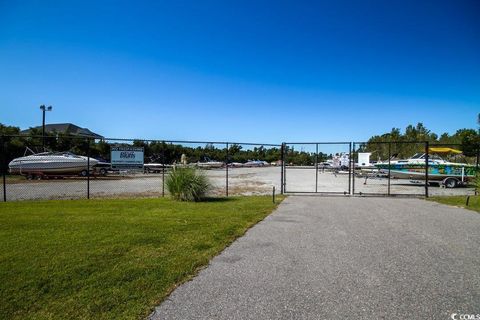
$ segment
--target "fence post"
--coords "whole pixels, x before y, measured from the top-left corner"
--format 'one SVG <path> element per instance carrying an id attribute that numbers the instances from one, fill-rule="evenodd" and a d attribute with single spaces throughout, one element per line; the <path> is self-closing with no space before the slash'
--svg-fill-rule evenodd
<path id="1" fill-rule="evenodd" d="M 388 144 L 388 186 L 387 195 L 390 196 L 391 194 L 391 159 L 391 141 L 389 141 Z"/>
<path id="2" fill-rule="evenodd" d="M 165 164 L 166 166 L 165 159 L 165 151 L 164 149 L 165 145 L 165 141 L 162 141 L 161 149 L 162 173 L 162 197 L 166 196 L 165 195 Z"/>
<path id="3" fill-rule="evenodd" d="M 226 146 L 226 197 L 230 196 L 229 195 L 229 187 L 228 189 L 229 181 L 229 174 L 228 170 L 229 156 L 229 150 L 228 152 L 229 147 L 229 143 L 227 141 Z"/>
<path id="4" fill-rule="evenodd" d="M 90 139 L 88 138 L 86 139 L 87 143 L 87 199 L 90 199 Z"/>
<path id="5" fill-rule="evenodd" d="M 480 144 L 478 147 L 477 145 L 477 151 L 476 162 L 476 166 L 477 170 L 479 168 L 480 156 Z"/>
<path id="6" fill-rule="evenodd" d="M 315 160 L 315 171 L 316 169 L 315 175 L 316 179 L 315 184 L 315 191 L 317 194 L 318 190 L 318 143 L 316 143 L 316 147 Z"/>
<path id="7" fill-rule="evenodd" d="M 426 155 L 425 160 L 425 197 L 428 198 L 429 196 L 429 188 L 428 190 L 429 181 L 428 183 L 429 176 L 428 172 L 429 168 L 429 143 L 427 140 L 425 143 L 425 151 Z"/>
<path id="8" fill-rule="evenodd" d="M 353 165 L 352 176 L 351 174 L 352 178 L 352 195 L 355 195 L 355 169 L 356 171 L 355 166 L 355 162 Z M 353 144 L 353 148 L 352 146 L 353 151 L 354 153 L 356 149 L 356 145 L 354 141 Z"/>
<path id="9" fill-rule="evenodd" d="M 3 193 L 3 201 L 5 202 L 7 201 L 6 194 L 6 144 L 5 140 L 4 135 L 1 136 L 2 152 L 1 167 L 2 173 Z"/>
<path id="10" fill-rule="evenodd" d="M 283 142 L 281 146 L 281 194 L 283 195 L 286 191 L 285 189 L 286 185 L 285 176 L 285 172 L 286 150 L 285 143 Z"/>
<path id="11" fill-rule="evenodd" d="M 352 170 L 352 142 L 350 142 L 349 145 L 349 171 L 348 188 L 348 193 L 350 196 L 351 192 L 351 188 Z M 354 160 L 353 162 L 353 166 L 355 166 Z"/>
<path id="12" fill-rule="evenodd" d="M 477 178 L 480 174 L 479 170 L 480 154 L 480 144 L 478 145 L 477 146 L 476 164 L 476 171 L 475 169 L 476 176 Z M 479 190 L 478 189 L 477 187 L 478 183 L 476 183 L 475 186 L 475 195 L 477 195 Z M 479 177 L 478 179 L 480 179 Z"/>

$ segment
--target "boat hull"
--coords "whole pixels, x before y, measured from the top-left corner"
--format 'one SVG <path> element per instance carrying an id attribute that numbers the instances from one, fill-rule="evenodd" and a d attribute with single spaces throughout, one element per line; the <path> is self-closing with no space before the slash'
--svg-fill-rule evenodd
<path id="1" fill-rule="evenodd" d="M 200 162 L 195 165 L 199 168 L 211 169 L 214 168 L 221 168 L 225 165 L 224 164 L 223 162 L 210 162 L 202 163 Z"/>
<path id="2" fill-rule="evenodd" d="M 477 173 L 477 168 L 471 165 L 451 164 L 432 164 L 428 166 L 428 180 L 438 180 L 440 181 L 450 177 L 456 178 L 460 180 L 467 181 L 474 179 Z M 390 164 L 390 176 L 393 178 L 402 179 L 425 180 L 426 170 L 425 164 Z M 387 173 L 389 168 L 388 164 L 383 165 L 378 165 L 377 167 Z"/>
<path id="3" fill-rule="evenodd" d="M 12 160 L 9 165 L 9 173 L 26 175 L 31 174 L 76 174 L 86 170 L 88 170 L 88 165 L 90 165 L 90 169 L 100 161 L 90 158 L 89 162 L 86 157 L 81 157 L 69 159 L 40 157 L 23 157 Z"/>

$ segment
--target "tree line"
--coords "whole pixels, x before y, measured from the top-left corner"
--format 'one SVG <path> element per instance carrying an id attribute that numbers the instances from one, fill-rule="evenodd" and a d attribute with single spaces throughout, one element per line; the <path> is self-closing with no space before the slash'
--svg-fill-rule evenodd
<path id="1" fill-rule="evenodd" d="M 47 151 L 71 152 L 78 155 L 85 155 L 105 161 L 110 161 L 110 150 L 111 146 L 131 145 L 144 148 L 145 163 L 160 163 L 171 164 L 180 161 L 182 154 L 186 155 L 188 162 L 202 162 L 210 160 L 216 161 L 245 163 L 250 160 L 259 160 L 271 163 L 281 161 L 281 147 L 259 145 L 255 146 L 232 144 L 228 145 L 228 159 L 226 145 L 206 143 L 202 145 L 198 144 L 192 146 L 188 144 L 171 143 L 162 141 L 146 141 L 142 140 L 120 141 L 97 140 L 82 138 L 59 132 L 49 132 L 45 134 L 45 143 L 43 147 L 42 131 L 36 128 L 31 128 L 28 134 L 21 134 L 19 127 L 0 125 L 0 134 L 3 140 L 2 158 L 2 166 L 5 170 L 7 164 L 13 159 L 24 155 L 29 150 L 35 153 Z M 315 155 L 304 151 L 298 151 L 289 146 L 286 150 L 289 163 L 300 165 L 309 165 L 314 161 Z M 319 157 L 325 158 L 328 156 L 320 153 Z"/>
<path id="2" fill-rule="evenodd" d="M 216 145 L 210 144 L 190 146 L 186 144 L 170 143 L 162 141 L 153 141 L 133 140 L 129 142 L 124 142 L 86 139 L 63 133 L 51 132 L 45 134 L 45 147 L 42 146 L 42 133 L 40 129 L 32 128 L 28 134 L 20 134 L 20 128 L 0 124 L 0 134 L 3 140 L 2 156 L 2 166 L 5 170 L 8 163 L 13 159 L 24 155 L 27 148 L 36 153 L 46 151 L 67 151 L 80 155 L 89 155 L 94 158 L 106 161 L 110 161 L 110 146 L 130 145 L 144 147 L 145 163 L 156 162 L 169 164 L 180 161 L 182 154 L 186 155 L 189 162 L 200 162 L 209 160 L 228 162 L 237 162 L 244 163 L 250 160 L 261 160 L 270 163 L 281 160 L 281 148 L 268 146 L 244 146 L 236 144 L 228 145 L 228 159 L 226 145 Z M 399 158 L 407 158 L 418 152 L 425 152 L 425 140 L 432 144 L 441 144 L 462 150 L 465 157 L 477 157 L 480 143 L 480 136 L 475 129 L 459 129 L 452 135 L 445 133 L 438 135 L 427 129 L 421 122 L 414 126 L 408 125 L 403 132 L 398 128 L 394 128 L 388 133 L 372 136 L 367 142 L 356 146 L 354 153 L 361 152 L 372 152 L 371 160 L 384 160 L 393 155 Z M 285 155 L 287 163 L 295 165 L 312 165 L 315 161 L 322 162 L 332 158 L 335 154 L 318 153 L 297 150 L 292 146 L 286 146 Z"/>
<path id="3" fill-rule="evenodd" d="M 398 158 L 406 158 L 410 157 L 416 153 L 425 152 L 425 142 L 428 142 L 430 146 L 444 147 L 448 147 L 460 150 L 465 158 L 477 158 L 480 147 L 480 136 L 476 129 L 459 129 L 453 134 L 444 133 L 439 135 L 429 130 L 421 123 L 417 123 L 417 125 L 408 125 L 403 132 L 398 128 L 393 128 L 390 132 L 379 135 L 372 136 L 366 143 L 359 145 L 354 152 L 372 152 L 371 160 L 387 160 L 389 155 Z M 390 144 L 384 142 L 391 142 Z"/>

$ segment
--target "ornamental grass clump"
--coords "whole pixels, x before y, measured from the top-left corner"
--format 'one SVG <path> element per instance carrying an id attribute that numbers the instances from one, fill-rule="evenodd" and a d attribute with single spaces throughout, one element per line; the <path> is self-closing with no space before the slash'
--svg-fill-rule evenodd
<path id="1" fill-rule="evenodd" d="M 165 183 L 170 194 L 173 199 L 183 201 L 200 201 L 205 198 L 206 195 L 211 187 L 211 185 L 207 177 L 201 172 L 193 168 L 174 168 L 167 177 Z"/>

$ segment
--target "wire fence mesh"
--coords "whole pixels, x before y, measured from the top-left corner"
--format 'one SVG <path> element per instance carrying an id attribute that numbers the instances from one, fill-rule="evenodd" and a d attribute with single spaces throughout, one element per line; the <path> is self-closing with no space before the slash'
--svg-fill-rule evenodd
<path id="1" fill-rule="evenodd" d="M 97 162 L 94 158 L 88 157 L 90 144 L 88 139 L 78 139 L 67 137 L 18 137 L 3 137 L 5 154 L 2 169 L 4 173 L 5 181 L 4 187 L 5 191 L 4 197 L 9 200 L 69 199 L 88 198 L 88 183 L 90 171 Z"/>
<path id="2" fill-rule="evenodd" d="M 82 137 L 56 134 L 44 136 L 2 136 L 1 170 L 2 174 L 1 194 L 4 201 L 120 197 L 156 197 L 168 195 L 167 177 L 174 168 L 186 167 L 199 169 L 208 178 L 212 186 L 208 196 L 253 195 L 270 194 L 275 190 L 280 193 L 299 193 L 373 195 L 403 195 L 418 196 L 441 195 L 466 195 L 475 194 L 475 178 L 479 170 L 479 147 L 475 146 L 429 144 L 428 142 L 325 142 L 268 144 L 220 142 L 150 140 L 105 138 L 100 140 Z"/>
<path id="3" fill-rule="evenodd" d="M 117 197 L 155 197 L 168 195 L 166 179 L 172 170 L 183 167 L 195 168 L 208 177 L 212 187 L 208 196 L 219 196 L 261 194 L 272 194 L 273 187 L 280 188 L 280 167 L 281 145 L 217 142 L 179 141 L 124 139 L 107 138 L 100 140 L 59 135 L 42 137 L 19 136 L 2 136 L 2 176 L 5 180 L 1 190 L 5 200 L 71 199 Z M 118 154 L 125 155 L 126 160 L 119 161 Z"/>
<path id="4" fill-rule="evenodd" d="M 350 178 L 351 168 L 350 163 L 351 143 L 347 142 L 325 142 L 321 143 L 285 143 L 285 191 L 291 193 L 314 193 L 337 194 L 350 194 Z"/>
<path id="5" fill-rule="evenodd" d="M 463 150 L 463 145 L 453 144 L 449 145 L 431 144 L 427 142 L 417 142 L 387 142 L 353 143 L 353 149 L 354 167 L 352 180 L 353 194 L 366 195 L 402 195 L 425 196 L 436 195 L 440 196 L 449 195 L 466 195 L 475 194 L 476 190 L 474 184 L 478 168 L 478 146 L 472 150 Z"/>

